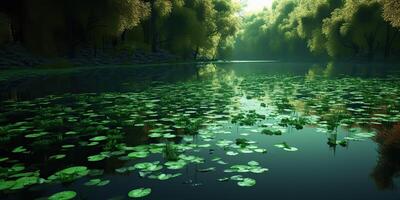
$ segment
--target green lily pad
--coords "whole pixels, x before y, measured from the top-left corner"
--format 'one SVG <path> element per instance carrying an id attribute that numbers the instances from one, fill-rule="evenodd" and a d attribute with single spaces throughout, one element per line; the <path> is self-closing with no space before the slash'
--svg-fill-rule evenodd
<path id="1" fill-rule="evenodd" d="M 14 186 L 15 185 L 15 181 L 11 180 L 8 181 L 4 180 L 0 180 L 0 191 L 3 190 L 9 189 L 10 188 Z"/>
<path id="2" fill-rule="evenodd" d="M 286 151 L 293 152 L 298 151 L 298 148 L 294 147 L 290 147 L 288 148 L 284 148 L 282 149 Z"/>
<path id="3" fill-rule="evenodd" d="M 258 148 L 253 150 L 256 152 L 259 153 L 267 153 L 267 150 L 266 149 Z"/>
<path id="4" fill-rule="evenodd" d="M 27 151 L 23 146 L 19 146 L 15 148 L 11 151 L 14 153 L 23 153 Z"/>
<path id="5" fill-rule="evenodd" d="M 67 145 L 62 145 L 62 148 L 69 149 L 69 148 L 73 148 L 76 146 L 72 144 L 65 144 Z"/>
<path id="6" fill-rule="evenodd" d="M 35 138 L 43 136 L 48 134 L 48 132 L 43 132 L 39 133 L 36 133 L 25 135 L 26 138 Z"/>
<path id="7" fill-rule="evenodd" d="M 239 153 L 232 151 L 228 151 L 227 150 L 226 155 L 233 156 L 239 155 L 237 154 Z"/>
<path id="8" fill-rule="evenodd" d="M 48 199 L 49 200 L 67 200 L 72 199 L 76 197 L 77 193 L 73 191 L 62 191 L 64 192 L 59 192 L 50 196 Z"/>
<path id="9" fill-rule="evenodd" d="M 177 160 L 179 161 L 170 161 L 165 163 L 164 165 L 166 165 L 168 169 L 177 170 L 177 169 L 181 169 L 185 166 L 186 166 L 187 163 L 186 162 L 182 160 Z"/>
<path id="10" fill-rule="evenodd" d="M 140 152 L 132 152 L 128 154 L 128 157 L 133 158 L 144 158 L 148 157 L 149 153 L 147 152 L 142 151 Z"/>
<path id="11" fill-rule="evenodd" d="M 199 169 L 196 171 L 201 172 L 209 172 L 214 171 L 217 169 L 215 167 L 211 167 L 209 168 Z"/>
<path id="12" fill-rule="evenodd" d="M 250 187 L 255 185 L 256 184 L 256 180 L 249 178 L 244 178 L 243 180 L 237 183 L 239 186 L 244 187 Z"/>
<path id="13" fill-rule="evenodd" d="M 128 195 L 131 199 L 132 198 L 139 198 L 147 196 L 151 193 L 151 189 L 149 188 L 140 188 L 132 190 L 128 193 Z"/>
<path id="14" fill-rule="evenodd" d="M 9 160 L 9 158 L 7 157 L 1 157 L 0 160 L 0 162 L 3 162 Z"/>
<path id="15" fill-rule="evenodd" d="M 54 160 L 56 160 L 61 159 L 66 157 L 66 155 L 64 154 L 56 154 L 58 155 L 53 155 L 49 157 L 49 159 Z"/>
<path id="16" fill-rule="evenodd" d="M 83 185 L 89 186 L 93 186 L 99 184 L 101 181 L 101 179 L 92 179 L 90 180 Z"/>
<path id="17" fill-rule="evenodd" d="M 216 179 L 220 182 L 225 182 L 229 180 L 231 178 L 225 177 L 223 178 Z"/>
<path id="18" fill-rule="evenodd" d="M 175 138 L 176 136 L 176 135 L 168 133 L 162 135 L 164 136 L 162 137 L 170 139 L 171 138 Z"/>
<path id="19" fill-rule="evenodd" d="M 278 144 L 273 145 L 278 148 L 280 148 L 284 150 L 289 152 L 293 152 L 298 151 L 298 148 L 289 146 L 286 142 L 282 142 L 284 143 Z"/>
<path id="20" fill-rule="evenodd" d="M 106 136 L 97 136 L 92 138 L 91 137 L 90 141 L 95 141 L 96 142 L 103 141 L 109 138 Z"/>
<path id="21" fill-rule="evenodd" d="M 375 134 L 373 133 L 358 133 L 354 135 L 361 138 L 370 138 L 375 136 Z"/>
<path id="22" fill-rule="evenodd" d="M 88 161 L 93 162 L 104 160 L 107 156 L 105 155 L 100 154 L 96 155 L 90 156 L 88 158 Z"/>
<path id="23" fill-rule="evenodd" d="M 257 166 L 260 164 L 256 161 L 250 161 L 249 160 L 248 165 L 253 166 Z"/>
<path id="24" fill-rule="evenodd" d="M 82 177 L 88 175 L 89 171 L 87 167 L 83 166 L 73 166 L 75 167 L 70 167 L 59 171 L 52 175 L 47 178 L 52 181 L 57 180 L 64 182 L 72 181 Z"/>
<path id="25" fill-rule="evenodd" d="M 148 135 L 150 138 L 158 138 L 163 137 L 163 134 L 159 133 L 152 133 Z"/>
<path id="26" fill-rule="evenodd" d="M 83 185 L 90 186 L 104 186 L 108 184 L 109 183 L 111 182 L 108 180 L 94 179 L 92 179 L 90 180 Z"/>

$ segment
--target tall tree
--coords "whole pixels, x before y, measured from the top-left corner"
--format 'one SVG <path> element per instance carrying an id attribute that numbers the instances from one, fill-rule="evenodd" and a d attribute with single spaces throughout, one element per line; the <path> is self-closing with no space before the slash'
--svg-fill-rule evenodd
<path id="1" fill-rule="evenodd" d="M 400 26 L 400 0 L 383 0 L 384 10 L 383 15 L 386 21 L 388 21 L 395 27 L 399 28 Z"/>

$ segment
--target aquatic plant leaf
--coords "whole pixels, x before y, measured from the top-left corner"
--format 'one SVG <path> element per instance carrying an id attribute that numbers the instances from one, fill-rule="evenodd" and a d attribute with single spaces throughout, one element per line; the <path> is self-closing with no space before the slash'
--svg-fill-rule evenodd
<path id="1" fill-rule="evenodd" d="M 230 179 L 236 181 L 242 181 L 243 180 L 243 176 L 241 175 L 233 175 L 235 176 L 231 176 Z"/>
<path id="2" fill-rule="evenodd" d="M 163 164 L 166 165 L 168 169 L 177 170 L 177 169 L 181 169 L 185 166 L 186 166 L 187 163 L 186 162 L 182 160 L 177 160 L 179 161 L 170 161 Z"/>
<path id="3" fill-rule="evenodd" d="M 253 150 L 256 152 L 259 153 L 267 153 L 267 149 L 258 148 Z"/>
<path id="4" fill-rule="evenodd" d="M 48 132 L 40 132 L 42 133 L 38 133 L 28 134 L 24 136 L 27 138 L 35 138 L 43 136 L 48 134 Z"/>
<path id="5" fill-rule="evenodd" d="M 176 136 L 176 135 L 168 133 L 162 135 L 164 136 L 162 137 L 170 139 L 171 138 L 175 138 Z"/>
<path id="6" fill-rule="evenodd" d="M 255 185 L 256 184 L 256 180 L 249 178 L 244 178 L 243 180 L 237 183 L 239 186 L 244 187 L 250 187 Z"/>
<path id="7" fill-rule="evenodd" d="M 258 174 L 261 173 L 263 173 L 269 170 L 267 168 L 263 168 L 259 167 L 261 168 L 254 168 L 250 169 L 250 172 Z"/>
<path id="8" fill-rule="evenodd" d="M 90 180 L 83 185 L 89 186 L 93 186 L 99 184 L 101 181 L 101 179 L 92 179 Z"/>
<path id="9" fill-rule="evenodd" d="M 133 158 L 144 158 L 148 157 L 149 153 L 147 152 L 142 151 L 140 152 L 132 152 L 128 154 L 128 157 Z"/>
<path id="10" fill-rule="evenodd" d="M 73 166 L 75 167 L 70 167 L 59 171 L 48 177 L 49 180 L 59 180 L 63 182 L 73 181 L 74 180 L 82 177 L 88 175 L 89 171 L 87 167 L 83 166 Z"/>
<path id="11" fill-rule="evenodd" d="M 370 138 L 375 136 L 375 134 L 373 133 L 358 133 L 354 135 L 361 138 Z"/>
<path id="12" fill-rule="evenodd" d="M 0 191 L 3 190 L 9 189 L 10 188 L 14 186 L 15 185 L 15 181 L 11 180 L 8 180 L 8 181 L 0 179 Z"/>
<path id="13" fill-rule="evenodd" d="M 211 167 L 209 168 L 199 169 L 196 171 L 201 172 L 209 172 L 214 171 L 217 169 L 215 167 Z"/>
<path id="14" fill-rule="evenodd" d="M 224 182 L 229 181 L 230 178 L 226 177 L 217 179 L 219 182 Z"/>
<path id="15" fill-rule="evenodd" d="M 3 162 L 9 160 L 9 158 L 7 157 L 1 157 L 0 160 L 0 162 Z"/>
<path id="16" fill-rule="evenodd" d="M 227 154 L 225 155 L 234 156 L 238 155 L 238 153 L 232 151 L 229 151 L 225 153 Z"/>
<path id="17" fill-rule="evenodd" d="M 101 154 L 97 155 L 89 156 L 88 159 L 87 157 L 88 161 L 93 162 L 104 160 L 107 156 L 103 155 L 104 154 Z"/>
<path id="18" fill-rule="evenodd" d="M 101 182 L 96 185 L 98 186 L 104 186 L 109 184 L 110 182 L 110 180 L 105 180 L 101 181 Z"/>
<path id="19" fill-rule="evenodd" d="M 290 147 L 288 148 L 284 148 L 282 149 L 289 152 L 293 152 L 298 151 L 298 148 L 294 147 Z"/>
<path id="20" fill-rule="evenodd" d="M 248 165 L 253 166 L 257 166 L 260 164 L 256 161 L 250 161 L 249 160 Z"/>
<path id="21" fill-rule="evenodd" d="M 11 151 L 14 153 L 22 153 L 27 151 L 23 146 L 19 146 L 15 148 Z"/>
<path id="22" fill-rule="evenodd" d="M 163 134 L 159 133 L 152 133 L 148 135 L 149 137 L 154 138 L 158 138 L 163 137 Z"/>
<path id="23" fill-rule="evenodd" d="M 93 141 L 97 142 L 106 140 L 108 137 L 106 136 L 98 136 L 91 138 L 90 141 Z"/>
<path id="24" fill-rule="evenodd" d="M 145 169 L 150 168 L 148 167 L 155 165 L 153 163 L 147 162 L 141 162 L 143 163 L 138 163 L 134 165 L 134 168 L 137 169 Z"/>
<path id="25" fill-rule="evenodd" d="M 62 148 L 68 149 L 69 148 L 73 148 L 76 146 L 72 144 L 65 144 L 67 145 L 62 145 Z"/>
<path id="26" fill-rule="evenodd" d="M 64 154 L 56 154 L 58 155 L 53 155 L 49 157 L 49 159 L 56 160 L 61 159 L 66 157 L 66 155 Z"/>
<path id="27" fill-rule="evenodd" d="M 131 199 L 132 198 L 139 198 L 147 196 L 151 193 L 151 189 L 149 188 L 140 188 L 132 190 L 128 193 L 128 195 Z"/>
<path id="28" fill-rule="evenodd" d="M 59 192 L 52 195 L 47 199 L 51 200 L 67 200 L 72 199 L 76 197 L 77 193 L 73 191 L 62 191 L 64 192 Z"/>

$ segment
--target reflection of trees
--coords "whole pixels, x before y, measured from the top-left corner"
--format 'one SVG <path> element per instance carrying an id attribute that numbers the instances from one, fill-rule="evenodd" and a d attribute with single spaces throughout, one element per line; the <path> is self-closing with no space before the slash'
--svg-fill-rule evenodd
<path id="1" fill-rule="evenodd" d="M 377 133 L 375 140 L 378 145 L 378 149 L 379 157 L 376 166 L 371 175 L 380 189 L 390 189 L 394 187 L 394 179 L 400 175 L 400 123 L 397 123 L 391 127 L 387 127 L 383 126 L 376 127 Z"/>

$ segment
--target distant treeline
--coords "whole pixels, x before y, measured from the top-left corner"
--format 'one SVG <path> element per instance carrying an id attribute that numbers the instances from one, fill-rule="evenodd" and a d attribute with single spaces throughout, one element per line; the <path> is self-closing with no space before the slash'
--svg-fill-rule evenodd
<path id="1" fill-rule="evenodd" d="M 115 51 L 120 50 L 134 50 L 138 49 L 152 52 L 164 50 L 179 56 L 184 59 L 202 58 L 211 59 L 223 56 L 233 48 L 234 37 L 239 28 L 239 18 L 237 14 L 240 7 L 231 0 L 0 0 L 0 44 L 18 43 L 40 55 L 64 55 L 73 56 L 80 48 L 89 48 L 101 50 L 109 48 Z"/>
<path id="2" fill-rule="evenodd" d="M 152 52 L 165 51 L 184 59 L 225 59 L 229 58 L 240 59 L 325 59 L 348 60 L 356 59 L 373 60 L 400 60 L 400 0 L 276 0 L 271 8 L 249 16 L 242 16 L 240 4 L 235 0 L 0 0 L 0 48 L 7 48 L 7 44 L 18 44 L 39 55 L 69 56 L 73 58 L 80 49 L 90 49 L 95 51 L 126 52 L 138 50 Z"/>
<path id="3" fill-rule="evenodd" d="M 325 59 L 348 60 L 400 60 L 400 0 L 276 0 L 272 8 L 245 18 L 243 26 L 237 38 L 234 57 L 244 59 L 254 58 L 271 59 Z"/>

